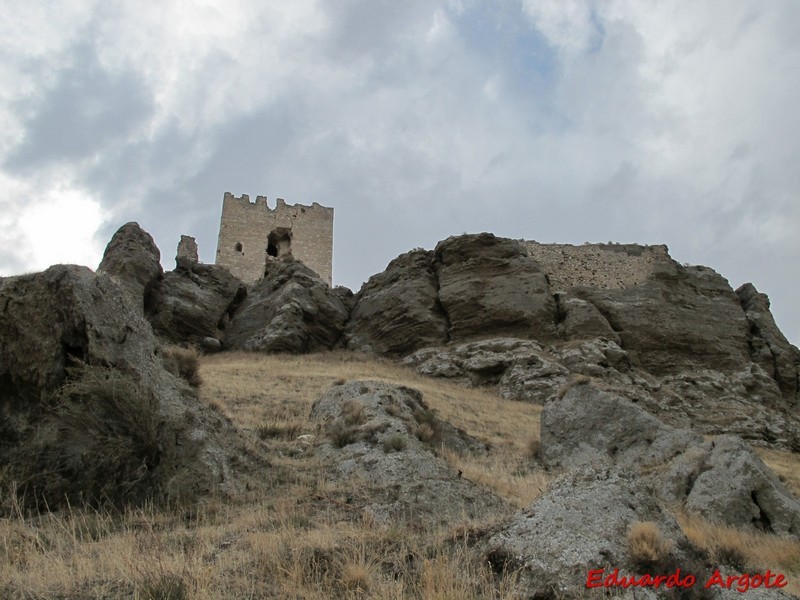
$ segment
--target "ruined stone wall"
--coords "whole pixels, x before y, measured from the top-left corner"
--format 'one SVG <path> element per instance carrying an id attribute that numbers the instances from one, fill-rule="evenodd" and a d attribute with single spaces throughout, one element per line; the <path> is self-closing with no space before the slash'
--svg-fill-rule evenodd
<path id="1" fill-rule="evenodd" d="M 271 253 L 277 258 L 288 252 L 314 271 L 330 285 L 332 280 L 333 208 L 324 207 L 315 202 L 311 206 L 299 205 L 287 205 L 283 199 L 277 199 L 274 210 L 268 206 L 266 197 L 259 195 L 253 203 L 247 194 L 237 198 L 226 192 L 224 197 L 216 257 L 216 264 L 227 267 L 233 275 L 248 283 L 256 281 L 263 278 L 266 260 L 272 260 Z"/>
<path id="2" fill-rule="evenodd" d="M 650 275 L 657 264 L 672 261 L 665 245 L 611 244 L 586 244 L 578 246 L 566 244 L 543 244 L 533 241 L 523 241 L 529 255 L 539 263 L 547 274 L 553 291 L 565 291 L 576 285 L 587 285 L 605 289 L 624 288 L 642 283 Z"/>

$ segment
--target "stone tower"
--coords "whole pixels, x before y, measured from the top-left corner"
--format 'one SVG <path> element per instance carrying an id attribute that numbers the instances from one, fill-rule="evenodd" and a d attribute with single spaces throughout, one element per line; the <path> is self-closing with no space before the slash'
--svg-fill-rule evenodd
<path id="1" fill-rule="evenodd" d="M 267 261 L 289 254 L 301 261 L 330 285 L 332 281 L 333 210 L 314 202 L 311 206 L 299 205 L 287 205 L 283 199 L 277 199 L 274 210 L 268 206 L 266 197 L 258 196 L 253 204 L 247 194 L 237 198 L 227 192 L 224 197 L 216 257 L 216 264 L 227 267 L 231 273 L 246 283 L 251 283 L 263 278 Z"/>

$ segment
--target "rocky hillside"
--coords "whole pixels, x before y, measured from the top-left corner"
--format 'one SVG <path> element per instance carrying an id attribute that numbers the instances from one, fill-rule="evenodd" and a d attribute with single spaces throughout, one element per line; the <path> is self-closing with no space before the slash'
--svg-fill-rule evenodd
<path id="1" fill-rule="evenodd" d="M 164 274 L 154 240 L 133 222 L 116 232 L 96 273 L 84 267 L 54 266 L 45 272 L 0 280 L 0 453 L 4 512 L 16 514 L 84 504 L 95 507 L 184 506 L 213 499 L 235 506 L 291 493 L 307 502 L 301 519 L 313 530 L 320 523 L 360 523 L 381 534 L 362 546 L 361 577 L 345 571 L 344 548 L 328 547 L 313 560 L 300 589 L 281 587 L 290 562 L 273 563 L 257 576 L 268 597 L 315 597 L 311 589 L 341 597 L 583 597 L 590 568 L 636 576 L 685 570 L 705 582 L 717 572 L 738 575 L 768 568 L 800 576 L 800 504 L 791 488 L 800 440 L 798 373 L 800 354 L 775 327 L 767 298 L 748 283 L 735 291 L 712 269 L 677 265 L 660 246 L 630 285 L 620 266 L 610 287 L 598 276 L 555 276 L 553 262 L 536 262 L 530 245 L 485 234 L 450 237 L 432 251 L 416 250 L 398 257 L 357 292 L 331 287 L 291 257 L 268 262 L 264 278 L 248 288 L 224 269 L 182 254 L 175 270 Z M 320 371 L 275 373 L 295 355 L 334 350 L 339 361 L 388 360 L 394 375 L 373 378 L 345 368 L 301 401 L 292 399 Z M 742 539 L 788 543 L 782 557 L 745 553 L 746 542 L 725 551 L 686 523 L 716 524 Z M 457 558 L 467 586 L 458 594 L 436 594 L 428 561 L 434 556 Z M 204 384 L 190 374 L 195 346 L 240 365 Z M 415 538 L 415 549 L 370 557 L 397 534 Z M 699 585 L 680 590 L 684 597 L 726 597 L 738 591 Z M 270 538 L 271 526 L 256 518 L 244 535 L 252 547 Z M 261 358 L 239 352 L 280 353 L 271 367 L 240 380 Z M 762 459 L 767 451 L 790 465 L 779 477 Z M 13 585 L 1 590 L 9 597 L 28 597 L 16 570 Z M 780 598 L 784 591 L 760 587 L 758 597 Z M 11 531 L 4 547 L 28 546 Z M 645 589 L 645 596 L 669 595 L 664 589 Z M 141 592 L 133 581 L 119 595 Z M 291 541 L 282 552 L 295 556 Z"/>

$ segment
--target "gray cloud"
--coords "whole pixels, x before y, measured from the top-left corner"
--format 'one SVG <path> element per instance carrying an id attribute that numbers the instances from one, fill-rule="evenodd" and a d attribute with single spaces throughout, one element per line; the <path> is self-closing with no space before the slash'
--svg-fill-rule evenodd
<path id="1" fill-rule="evenodd" d="M 0 98 L 0 116 L 8 126 L 0 141 L 1 175 L 23 193 L 57 182 L 100 203 L 106 221 L 96 234 L 103 241 L 124 221 L 135 219 L 154 234 L 169 269 L 180 233 L 197 235 L 203 260 L 213 261 L 222 192 L 261 194 L 302 203 L 318 202 L 336 207 L 334 281 L 356 288 L 400 253 L 464 231 L 490 231 L 511 237 L 565 242 L 604 241 L 668 243 L 676 260 L 711 265 L 736 285 L 751 280 L 771 297 L 778 322 L 795 342 L 800 340 L 800 321 L 792 301 L 800 291 L 795 265 L 800 257 L 797 159 L 800 154 L 800 116 L 793 110 L 800 83 L 787 75 L 800 58 L 800 21 L 796 2 L 669 2 L 650 7 L 626 0 L 565 3 L 558 0 L 526 0 L 516 4 L 472 0 L 404 3 L 358 0 L 333 4 L 304 0 L 293 3 L 242 3 L 237 11 L 212 5 L 180 15 L 181 29 L 167 26 L 179 7 L 167 1 L 159 11 L 123 4 L 69 16 L 85 35 L 48 38 L 47 47 L 29 55 L 16 43 L 8 61 L 39 92 Z M 22 239 L 0 245 L 0 268 L 16 269 L 29 263 Z M 18 213 L 8 210 L 11 228 Z"/>

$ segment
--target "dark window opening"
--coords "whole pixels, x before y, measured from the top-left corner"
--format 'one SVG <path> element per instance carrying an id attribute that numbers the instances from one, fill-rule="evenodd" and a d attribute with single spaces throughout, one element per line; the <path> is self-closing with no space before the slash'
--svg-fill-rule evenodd
<path id="1" fill-rule="evenodd" d="M 241 243 L 239 242 L 238 241 L 235 245 L 235 251 L 238 252 L 242 252 L 243 247 Z"/>
<path id="2" fill-rule="evenodd" d="M 267 247 L 266 251 L 269 256 L 276 257 L 280 257 L 291 254 L 291 245 L 292 233 L 290 228 L 280 227 L 274 230 L 268 235 L 267 242 Z"/>

